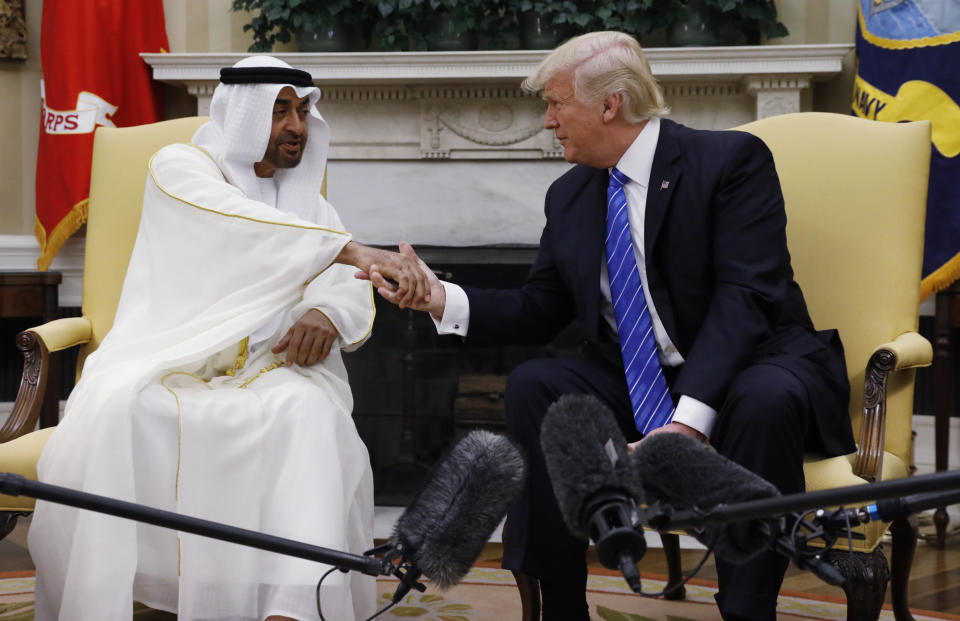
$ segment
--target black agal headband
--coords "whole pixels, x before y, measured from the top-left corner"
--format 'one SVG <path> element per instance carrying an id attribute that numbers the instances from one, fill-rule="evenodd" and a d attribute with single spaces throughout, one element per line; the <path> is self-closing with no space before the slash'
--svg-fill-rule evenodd
<path id="1" fill-rule="evenodd" d="M 260 66 L 262 67 L 233 67 L 220 69 L 220 82 L 226 84 L 246 84 L 259 83 L 290 84 L 295 86 L 308 87 L 314 86 L 311 73 L 297 69 L 281 67 Z"/>

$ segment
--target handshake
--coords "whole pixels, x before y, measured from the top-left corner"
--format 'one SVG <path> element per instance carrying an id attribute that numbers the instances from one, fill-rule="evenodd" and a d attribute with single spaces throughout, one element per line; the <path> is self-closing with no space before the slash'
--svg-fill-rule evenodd
<path id="1" fill-rule="evenodd" d="M 411 246 L 405 242 L 399 243 L 399 253 L 370 247 L 350 240 L 334 261 L 356 267 L 360 270 L 354 277 L 371 281 L 381 296 L 401 308 L 412 308 L 416 310 L 426 311 L 439 318 L 443 313 L 445 305 L 445 289 L 431 269 L 418 257 Z"/>

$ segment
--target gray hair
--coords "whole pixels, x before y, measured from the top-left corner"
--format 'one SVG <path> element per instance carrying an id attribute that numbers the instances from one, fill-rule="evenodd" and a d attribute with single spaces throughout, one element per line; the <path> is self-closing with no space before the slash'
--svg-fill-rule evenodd
<path id="1" fill-rule="evenodd" d="M 652 118 L 665 116 L 670 111 L 665 103 L 662 90 L 653 75 L 639 43 L 632 37 L 624 33 L 612 31 L 602 31 L 584 34 L 569 40 L 552 51 L 529 77 L 524 80 L 522 87 L 528 93 L 541 94 L 547 81 L 557 73 L 573 70 L 574 95 L 581 101 L 590 102 L 601 99 L 611 94 L 618 93 L 622 96 L 624 117 L 628 122 L 635 123 Z"/>

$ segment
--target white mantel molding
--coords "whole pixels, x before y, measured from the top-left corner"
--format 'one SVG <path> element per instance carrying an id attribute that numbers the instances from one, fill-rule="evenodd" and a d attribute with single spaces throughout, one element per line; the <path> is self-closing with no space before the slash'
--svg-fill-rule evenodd
<path id="1" fill-rule="evenodd" d="M 367 85 L 445 83 L 518 83 L 532 72 L 548 52 L 543 50 L 439 52 L 288 53 L 275 56 L 312 74 L 318 85 L 333 84 Z M 786 45 L 648 48 L 645 52 L 654 74 L 662 81 L 715 79 L 730 80 L 750 76 L 810 75 L 820 79 L 840 72 L 843 59 L 853 50 L 853 44 L 824 44 L 820 45 Z M 174 84 L 216 83 L 220 68 L 231 65 L 249 54 L 189 53 L 140 54 L 153 69 L 155 79 Z"/>

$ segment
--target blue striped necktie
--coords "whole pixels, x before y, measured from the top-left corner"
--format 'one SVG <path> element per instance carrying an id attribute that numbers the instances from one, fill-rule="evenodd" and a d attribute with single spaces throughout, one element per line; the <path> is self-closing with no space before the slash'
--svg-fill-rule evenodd
<path id="1" fill-rule="evenodd" d="M 611 294 L 617 322 L 618 335 L 636 428 L 645 434 L 670 422 L 673 415 L 674 408 L 657 353 L 656 341 L 633 250 L 624 185 L 630 179 L 615 167 L 611 171 L 607 195 L 608 207 L 605 244 Z"/>

